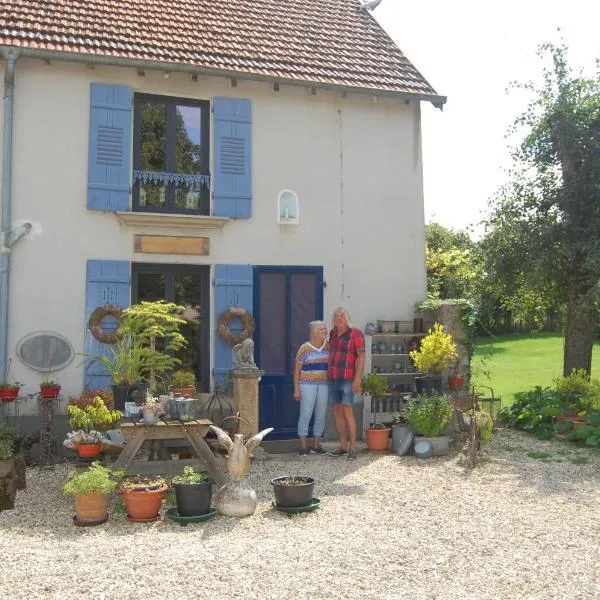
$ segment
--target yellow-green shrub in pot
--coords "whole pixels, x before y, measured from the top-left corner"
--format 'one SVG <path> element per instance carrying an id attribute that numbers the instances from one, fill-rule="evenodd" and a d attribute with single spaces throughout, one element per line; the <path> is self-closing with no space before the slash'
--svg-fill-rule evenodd
<path id="1" fill-rule="evenodd" d="M 388 447 L 388 442 L 391 428 L 385 426 L 377 423 L 377 413 L 373 411 L 373 405 L 378 403 L 389 390 L 388 382 L 386 378 L 373 373 L 369 373 L 362 378 L 361 383 L 362 392 L 371 395 L 371 413 L 373 416 L 373 422 L 369 427 L 365 428 L 366 434 L 367 446 L 369 450 L 386 450 Z"/>
<path id="2" fill-rule="evenodd" d="M 437 456 L 448 454 L 450 437 L 442 434 L 453 421 L 454 410 L 448 396 L 441 394 L 434 394 L 430 396 L 419 396 L 410 399 L 408 407 L 408 421 L 415 435 L 414 440 L 415 445 L 420 441 L 429 441 L 433 449 L 432 455 Z"/>
<path id="3" fill-rule="evenodd" d="M 442 372 L 449 367 L 450 363 L 457 358 L 457 347 L 451 335 L 445 332 L 444 326 L 436 322 L 428 332 L 428 334 L 422 339 L 419 350 L 413 350 L 409 352 L 411 358 L 417 370 L 421 373 L 431 377 L 433 387 L 436 391 L 441 392 L 441 380 Z M 418 387 L 420 382 L 416 381 Z"/>

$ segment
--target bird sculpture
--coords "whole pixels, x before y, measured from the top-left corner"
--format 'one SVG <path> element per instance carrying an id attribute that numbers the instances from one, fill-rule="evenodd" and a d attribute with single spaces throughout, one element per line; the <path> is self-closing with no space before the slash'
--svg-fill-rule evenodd
<path id="1" fill-rule="evenodd" d="M 227 516 L 242 517 L 253 515 L 257 505 L 257 497 L 255 492 L 246 481 L 246 477 L 250 464 L 250 457 L 253 450 L 259 446 L 265 436 L 271 432 L 274 428 L 267 428 L 251 437 L 244 444 L 244 437 L 240 434 L 235 434 L 233 442 L 227 433 L 218 427 L 211 425 L 211 429 L 216 435 L 219 442 L 228 452 L 227 462 L 230 481 L 223 485 L 217 492 L 215 496 L 215 504 L 220 513 Z"/>

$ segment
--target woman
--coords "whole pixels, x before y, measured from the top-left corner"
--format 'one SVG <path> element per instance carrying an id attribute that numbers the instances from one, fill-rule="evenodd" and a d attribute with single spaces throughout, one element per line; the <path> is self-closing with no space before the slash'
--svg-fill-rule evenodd
<path id="1" fill-rule="evenodd" d="M 326 450 L 321 447 L 320 440 L 323 435 L 325 427 L 325 417 L 328 406 L 328 382 L 327 373 L 329 352 L 326 340 L 328 333 L 328 328 L 324 321 L 317 320 L 309 323 L 309 341 L 302 344 L 297 353 L 294 371 L 294 399 L 300 402 L 300 414 L 298 424 L 298 435 L 300 439 L 300 447 L 299 454 L 304 457 L 311 451 L 320 454 L 326 454 Z M 313 435 L 313 445 L 312 449 L 307 449 L 307 441 L 309 422 L 314 412 Z"/>

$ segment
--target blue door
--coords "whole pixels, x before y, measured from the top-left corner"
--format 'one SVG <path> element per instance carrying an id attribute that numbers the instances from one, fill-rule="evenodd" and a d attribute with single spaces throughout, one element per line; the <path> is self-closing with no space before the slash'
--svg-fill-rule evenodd
<path id="1" fill-rule="evenodd" d="M 268 439 L 290 439 L 296 437 L 299 412 L 299 403 L 293 399 L 293 371 L 296 353 L 300 345 L 308 339 L 308 322 L 323 318 L 323 267 L 254 267 L 254 315 L 256 320 L 255 349 L 255 358 L 258 365 L 265 373 L 259 385 L 259 402 L 260 428 L 275 427 Z"/>

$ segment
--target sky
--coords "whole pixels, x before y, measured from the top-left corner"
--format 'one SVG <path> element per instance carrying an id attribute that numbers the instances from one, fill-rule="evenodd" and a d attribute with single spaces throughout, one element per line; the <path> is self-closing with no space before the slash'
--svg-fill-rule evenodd
<path id="1" fill-rule="evenodd" d="M 372 13 L 397 45 L 440 95 L 449 97 L 442 112 L 428 103 L 423 103 L 422 116 L 425 213 L 426 222 L 436 222 L 455 229 L 463 229 L 481 221 L 489 199 L 507 178 L 506 171 L 510 165 L 509 141 L 505 137 L 510 126 L 526 107 L 530 97 L 523 91 L 505 92 L 512 82 L 539 81 L 544 63 L 537 55 L 538 45 L 548 41 L 559 43 L 563 39 L 569 49 L 569 61 L 572 67 L 583 68 L 587 76 L 595 73 L 595 58 L 600 58 L 600 0 L 505 0 L 499 4 L 472 0 L 430 1 L 384 0 Z M 481 234 L 482 228 L 475 226 L 474 237 Z"/>

